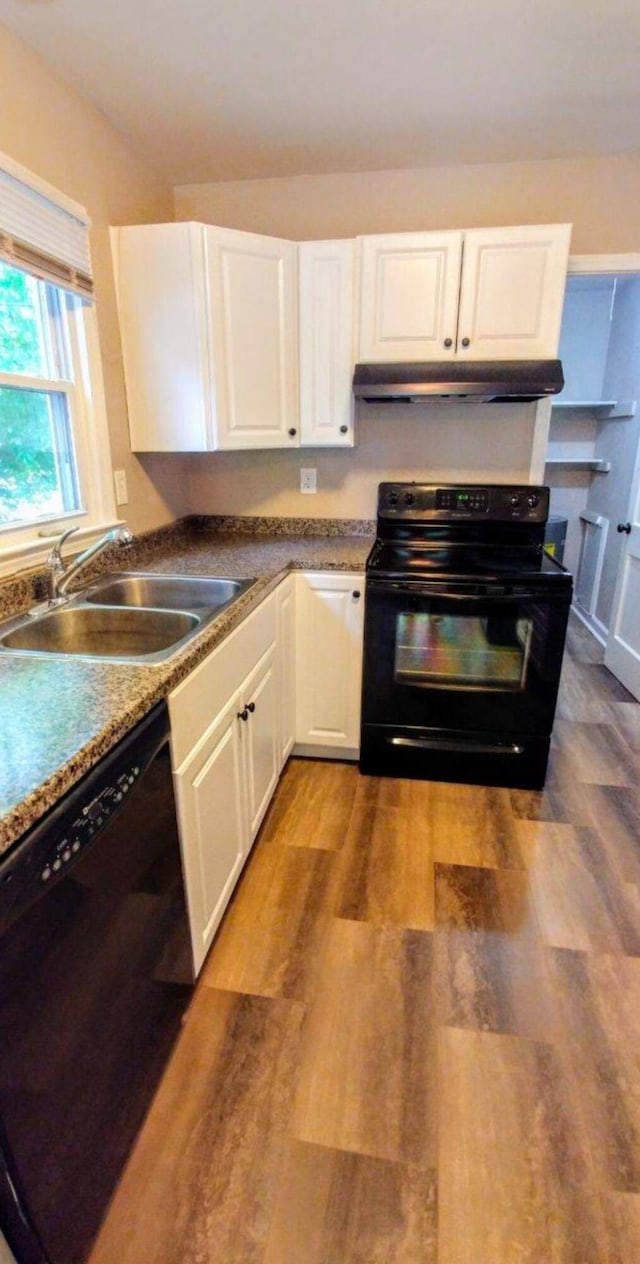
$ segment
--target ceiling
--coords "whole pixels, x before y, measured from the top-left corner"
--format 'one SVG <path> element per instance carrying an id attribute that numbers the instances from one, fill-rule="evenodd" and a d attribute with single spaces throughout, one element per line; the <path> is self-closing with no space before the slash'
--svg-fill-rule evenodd
<path id="1" fill-rule="evenodd" d="M 481 0 L 471 5 L 433 0 L 221 0 L 0 0 L 0 21 L 27 42 L 98 107 L 174 184 L 272 176 L 515 160 L 640 151 L 640 3 L 629 0 Z"/>

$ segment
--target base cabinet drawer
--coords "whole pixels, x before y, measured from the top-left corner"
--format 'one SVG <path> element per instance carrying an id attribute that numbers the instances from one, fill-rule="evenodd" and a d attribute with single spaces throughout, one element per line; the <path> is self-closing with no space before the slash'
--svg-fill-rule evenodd
<path id="1" fill-rule="evenodd" d="M 173 691 L 169 698 L 172 757 L 174 769 L 180 766 L 208 729 L 213 719 L 219 715 L 229 700 L 268 649 L 276 644 L 276 591 L 271 594 Z"/>

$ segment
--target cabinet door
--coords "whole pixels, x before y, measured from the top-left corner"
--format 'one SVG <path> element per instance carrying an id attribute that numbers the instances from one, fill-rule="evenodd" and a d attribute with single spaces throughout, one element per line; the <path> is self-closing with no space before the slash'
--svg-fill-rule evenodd
<path id="1" fill-rule="evenodd" d="M 458 328 L 458 357 L 472 359 L 533 359 L 557 356 L 566 278 L 571 225 L 542 225 L 510 228 L 468 230 L 464 236 L 464 254 Z"/>
<path id="2" fill-rule="evenodd" d="M 359 358 L 363 361 L 404 361 L 441 360 L 454 356 L 462 245 L 462 234 L 458 232 L 442 233 L 404 233 L 360 238 L 361 260 L 360 284 L 361 288 Z"/>
<path id="3" fill-rule="evenodd" d="M 277 621 L 277 686 L 279 702 L 278 750 L 278 765 L 281 770 L 291 752 L 295 738 L 295 580 L 291 576 L 280 584 L 276 591 Z"/>
<path id="4" fill-rule="evenodd" d="M 234 698 L 191 756 L 174 776 L 185 880 L 196 973 L 200 969 L 235 884 L 246 853 L 247 829 L 244 806 L 244 786 L 239 728 L 241 722 L 237 719 L 238 699 Z"/>
<path id="5" fill-rule="evenodd" d="M 213 445 L 213 398 L 208 373 L 205 279 L 203 270 L 202 229 L 193 223 L 123 227 L 112 230 L 112 245 L 132 451 L 205 451 Z"/>
<path id="6" fill-rule="evenodd" d="M 353 446 L 353 344 L 355 241 L 302 242 L 298 248 L 299 304 L 300 429 L 301 445 L 318 446 Z"/>
<path id="7" fill-rule="evenodd" d="M 249 844 L 253 841 L 273 794 L 279 773 L 277 748 L 278 718 L 275 651 L 270 650 L 247 679 L 240 692 L 240 704 L 238 709 L 241 715 L 247 714 L 246 720 L 241 721 L 241 737 L 244 749 L 244 764 L 246 787 L 247 814 L 249 829 Z"/>
<path id="8" fill-rule="evenodd" d="M 357 755 L 360 739 L 360 710 L 364 593 L 364 574 L 323 574 L 296 575 L 296 743 L 303 746 L 323 748 Z"/>
<path id="9" fill-rule="evenodd" d="M 210 227 L 205 230 L 212 356 L 218 405 L 217 430 L 220 449 L 245 449 L 298 446 L 297 316 L 296 244 L 248 233 Z"/>

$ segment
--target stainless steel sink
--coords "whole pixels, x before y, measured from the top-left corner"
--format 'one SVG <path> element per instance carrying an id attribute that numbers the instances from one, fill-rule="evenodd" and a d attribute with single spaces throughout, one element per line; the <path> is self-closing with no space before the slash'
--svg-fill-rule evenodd
<path id="1" fill-rule="evenodd" d="M 243 593 L 255 581 L 251 579 L 236 579 L 149 573 L 124 572 L 102 578 L 82 593 L 84 600 L 95 605 L 138 607 L 150 607 L 158 609 L 192 611 L 219 610 Z"/>
<path id="2" fill-rule="evenodd" d="M 23 622 L 20 626 L 0 637 L 0 645 L 11 650 L 127 660 L 154 657 L 172 647 L 199 627 L 201 621 L 197 615 L 182 612 L 145 609 L 100 608 L 81 605 L 57 609 Z"/>
<path id="3" fill-rule="evenodd" d="M 164 662 L 255 583 L 255 579 L 236 579 L 135 572 L 109 574 L 73 596 L 64 606 L 55 608 L 42 607 L 0 625 L 0 651 L 37 655 L 69 655 L 86 658 L 150 664 Z"/>

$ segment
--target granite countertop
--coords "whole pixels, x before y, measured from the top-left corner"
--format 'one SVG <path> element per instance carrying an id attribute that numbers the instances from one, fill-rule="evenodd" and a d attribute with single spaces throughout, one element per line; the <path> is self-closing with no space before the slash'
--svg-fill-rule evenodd
<path id="1" fill-rule="evenodd" d="M 160 700 L 165 696 L 266 597 L 288 571 L 296 569 L 362 571 L 372 542 L 371 523 L 319 524 L 281 520 L 257 520 L 250 532 L 247 519 L 241 524 L 220 518 L 215 529 L 204 529 L 199 521 L 154 533 L 136 543 L 133 550 L 110 555 L 109 568 L 138 569 L 160 572 L 257 578 L 256 582 L 228 611 L 224 611 L 170 661 L 153 666 L 96 662 L 63 657 L 45 658 L 0 653 L 0 854 L 4 852 L 33 824 Z M 33 604 L 33 592 L 21 579 L 14 589 L 23 605 Z M 2 618 L 14 613 L 5 593 Z"/>

